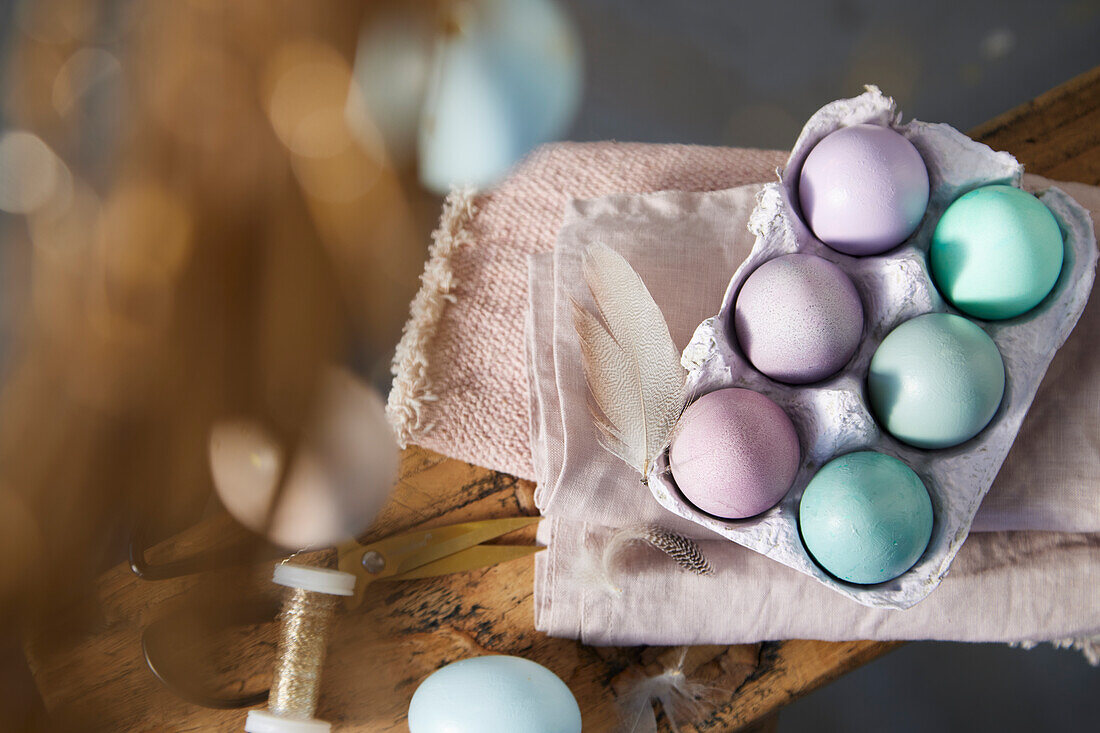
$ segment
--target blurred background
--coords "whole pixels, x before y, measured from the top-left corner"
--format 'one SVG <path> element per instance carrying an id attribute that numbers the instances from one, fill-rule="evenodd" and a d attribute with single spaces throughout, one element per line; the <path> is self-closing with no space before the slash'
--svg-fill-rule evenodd
<path id="1" fill-rule="evenodd" d="M 35 694 L 19 648 L 19 631 L 60 608 L 80 608 L 97 573 L 121 560 L 136 526 L 151 543 L 220 510 L 208 473 L 209 426 L 228 415 L 260 419 L 285 447 L 297 443 L 318 399 L 324 370 L 339 363 L 380 396 L 387 390 L 389 362 L 415 289 L 443 196 L 452 185 L 492 186 L 532 146 L 551 140 L 614 140 L 787 148 L 808 116 L 823 103 L 877 83 L 908 115 L 969 129 L 1100 63 L 1100 1 L 932 0 L 922 3 L 847 0 L 789 3 L 681 3 L 650 0 L 345 0 L 0 0 L 0 548 L 7 556 L 0 572 L 0 644 L 9 662 L 0 684 L 0 701 L 14 710 Z M 781 719 L 781 730 L 921 730 L 1091 728 L 1100 717 L 1099 674 L 1075 653 L 912 644 L 794 705 Z"/>

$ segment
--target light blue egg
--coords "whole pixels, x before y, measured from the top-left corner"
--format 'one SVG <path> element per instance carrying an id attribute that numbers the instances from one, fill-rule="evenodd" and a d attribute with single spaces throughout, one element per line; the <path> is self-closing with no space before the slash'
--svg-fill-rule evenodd
<path id="1" fill-rule="evenodd" d="M 548 669 L 530 660 L 512 656 L 485 656 L 455 662 L 436 671 L 422 682 L 413 695 L 408 714 L 409 733 L 580 733 L 581 717 L 577 702 L 564 682 Z"/>
<path id="2" fill-rule="evenodd" d="M 821 468 L 806 487 L 800 503 L 799 520 L 802 538 L 807 550 L 824 569 L 839 579 L 858 584 L 873 584 L 888 581 L 907 571 L 922 556 L 930 539 L 933 523 L 932 505 L 927 489 L 914 471 L 898 459 L 881 453 L 866 451 L 850 454 L 834 459 Z"/>
<path id="3" fill-rule="evenodd" d="M 1041 302 L 1052 289 L 1062 269 L 1064 244 L 1059 226 L 1049 209 L 1031 194 L 1008 185 L 991 185 L 969 192 L 952 203 L 944 213 L 935 230 L 930 249 L 930 265 L 934 281 L 945 298 L 961 311 L 982 319 L 1009 319 L 1025 313 Z"/>
<path id="4" fill-rule="evenodd" d="M 1005 384 L 1004 364 L 996 345 L 984 331 L 971 321 L 955 314 L 931 313 L 906 321 L 892 331 L 879 346 L 871 360 L 868 379 L 868 395 L 872 410 L 882 426 L 896 438 L 915 447 L 936 449 L 954 446 L 972 438 L 986 426 L 997 411 L 1003 396 Z"/>
<path id="5" fill-rule="evenodd" d="M 579 104 L 582 84 L 581 46 L 570 18 L 554 0 L 477 0 L 452 4 L 451 32 L 439 44 L 420 126 L 419 157 L 421 182 L 432 190 L 445 194 L 454 185 L 488 186 L 498 181 L 520 157 L 537 145 L 564 134 Z"/>

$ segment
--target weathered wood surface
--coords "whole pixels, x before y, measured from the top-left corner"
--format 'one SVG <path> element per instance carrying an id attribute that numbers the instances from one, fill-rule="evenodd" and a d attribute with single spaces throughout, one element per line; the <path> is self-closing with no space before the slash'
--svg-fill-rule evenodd
<path id="1" fill-rule="evenodd" d="M 404 731 L 407 704 L 419 680 L 445 663 L 477 654 L 513 653 L 538 661 L 560 675 L 579 699 L 586 731 L 612 730 L 617 722 L 616 695 L 637 675 L 659 671 L 675 651 L 663 648 L 596 648 L 535 633 L 532 621 L 533 562 L 529 558 L 482 570 L 442 578 L 374 586 L 374 596 L 358 611 L 340 616 L 335 627 L 325 672 L 320 716 L 347 731 Z M 93 623 L 73 627 L 60 620 L 54 631 L 28 643 L 27 648 L 38 686 L 51 713 L 86 730 L 139 731 L 241 731 L 244 711 L 210 710 L 183 702 L 166 690 L 145 667 L 140 648 L 141 628 L 204 586 L 240 593 L 269 590 L 270 563 L 244 577 L 228 570 L 203 581 L 192 578 L 151 583 L 138 580 L 122 565 L 101 577 Z M 687 674 L 723 691 L 688 731 L 732 730 L 766 721 L 781 706 L 891 649 L 893 643 L 786 641 L 763 644 L 690 648 L 685 667 Z M 1015 153 L 1031 172 L 1100 185 L 1100 69 L 1096 69 L 977 129 L 974 135 L 992 146 Z M 418 525 L 534 513 L 533 484 L 414 448 L 406 450 L 394 500 L 371 533 L 378 537 Z M 266 625 L 225 645 L 218 674 L 245 689 L 256 689 L 270 673 L 273 629 Z M 204 524 L 156 549 L 157 557 L 172 557 L 190 552 L 233 534 L 224 521 Z"/>
<path id="2" fill-rule="evenodd" d="M 357 611 L 342 615 L 335 626 L 325 671 L 320 717 L 351 731 L 404 730 L 408 702 L 419 681 L 442 664 L 484 653 L 513 653 L 545 664 L 565 680 L 581 704 L 586 730 L 611 730 L 617 722 L 616 696 L 636 675 L 660 671 L 676 651 L 662 648 L 598 648 L 544 636 L 533 629 L 533 562 L 526 558 L 483 570 L 441 578 L 373 586 L 374 595 Z M 102 576 L 97 599 L 102 611 L 91 628 L 70 631 L 68 640 L 52 647 L 33 642 L 29 647 L 37 681 L 50 710 L 89 729 L 120 730 L 240 731 L 244 712 L 209 710 L 183 702 L 165 689 L 145 667 L 140 648 L 141 629 L 201 587 L 197 578 L 151 582 L 137 580 L 124 565 Z M 694 678 L 728 692 L 694 729 L 721 730 L 761 719 L 793 697 L 885 651 L 889 646 L 864 642 L 842 644 L 797 641 L 771 644 L 691 648 L 685 667 Z M 405 451 L 394 500 L 370 535 L 378 538 L 412 526 L 534 513 L 533 484 L 414 448 Z M 225 652 L 223 678 L 241 689 L 257 689 L 271 672 L 272 626 L 254 629 Z M 183 557 L 233 533 L 226 521 L 205 524 L 156 548 L 155 557 Z M 216 575 L 215 585 L 264 591 L 269 563 L 241 578 L 229 570 Z M 508 541 L 533 541 L 533 532 L 527 529 Z"/>
<path id="3" fill-rule="evenodd" d="M 1100 184 L 1100 67 L 1096 67 L 1023 105 L 995 118 L 972 131 L 972 136 L 998 150 L 1007 150 L 1017 157 L 1027 171 L 1058 180 Z"/>

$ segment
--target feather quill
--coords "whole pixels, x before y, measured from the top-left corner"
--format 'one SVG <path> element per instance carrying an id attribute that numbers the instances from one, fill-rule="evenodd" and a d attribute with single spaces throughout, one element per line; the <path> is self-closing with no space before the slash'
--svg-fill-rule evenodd
<path id="1" fill-rule="evenodd" d="M 593 418 L 608 450 L 646 477 L 659 454 L 667 447 L 671 432 L 684 407 L 684 373 L 665 319 L 642 280 L 625 259 L 605 245 L 596 243 L 586 249 L 583 256 L 583 274 L 598 311 L 598 317 L 573 300 L 574 325 L 580 341 L 584 372 L 591 396 Z"/>

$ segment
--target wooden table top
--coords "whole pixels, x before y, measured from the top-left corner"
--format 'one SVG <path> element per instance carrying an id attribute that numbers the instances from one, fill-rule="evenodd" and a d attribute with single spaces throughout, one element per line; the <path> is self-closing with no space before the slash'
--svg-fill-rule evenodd
<path id="1" fill-rule="evenodd" d="M 586 731 L 612 730 L 617 722 L 616 696 L 635 675 L 660 671 L 676 650 L 655 647 L 599 648 L 544 636 L 533 629 L 533 560 L 525 558 L 482 570 L 433 579 L 393 583 L 358 610 L 339 616 L 331 637 L 318 716 L 342 731 L 404 731 L 407 705 L 418 683 L 441 665 L 467 657 L 491 653 L 517 654 L 547 666 L 566 682 L 579 701 Z M 162 686 L 145 665 L 140 641 L 143 628 L 207 584 L 226 584 L 223 574 L 150 582 L 137 579 L 124 564 L 101 576 L 94 626 L 68 629 L 64 645 L 31 638 L 26 648 L 39 690 L 50 713 L 85 730 L 138 731 L 242 731 L 245 711 L 207 709 L 182 701 Z M 692 647 L 685 660 L 685 674 L 727 692 L 684 730 L 732 730 L 761 722 L 783 705 L 897 646 L 865 641 L 838 643 L 797 640 L 748 645 Z M 971 135 L 997 149 L 1009 150 L 1031 171 L 1053 178 L 1100 184 L 1100 71 L 1099 67 L 976 129 Z M 536 513 L 532 483 L 412 447 L 404 452 L 395 497 L 367 539 L 374 539 L 416 526 Z M 273 629 L 269 624 L 232 643 L 233 653 L 219 663 L 219 675 L 244 689 L 262 687 L 271 673 Z M 227 518 L 202 524 L 154 549 L 155 557 L 181 556 L 232 533 Z M 251 571 L 248 581 L 267 588 L 270 563 Z"/>

